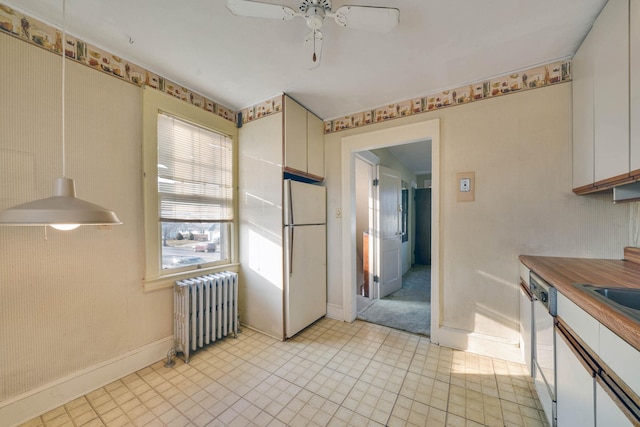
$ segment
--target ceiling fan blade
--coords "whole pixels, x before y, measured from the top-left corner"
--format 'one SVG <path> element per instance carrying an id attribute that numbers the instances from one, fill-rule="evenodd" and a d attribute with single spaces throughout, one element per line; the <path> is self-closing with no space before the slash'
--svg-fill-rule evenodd
<path id="1" fill-rule="evenodd" d="M 321 32 L 317 30 L 313 30 L 308 33 L 305 39 L 305 53 L 306 57 L 305 61 L 308 65 L 308 69 L 313 69 L 319 66 L 321 57 L 323 36 Z"/>
<path id="2" fill-rule="evenodd" d="M 360 6 L 350 6 L 349 5 L 338 8 L 334 15 L 335 21 L 340 25 L 345 27 L 385 33 L 393 29 L 399 22 L 399 10 L 395 8 Z"/>
<path id="3" fill-rule="evenodd" d="M 246 0 L 227 0 L 226 7 L 231 13 L 237 16 L 263 18 L 271 19 L 288 20 L 296 16 L 296 12 L 291 8 L 283 5 L 279 5 Z"/>

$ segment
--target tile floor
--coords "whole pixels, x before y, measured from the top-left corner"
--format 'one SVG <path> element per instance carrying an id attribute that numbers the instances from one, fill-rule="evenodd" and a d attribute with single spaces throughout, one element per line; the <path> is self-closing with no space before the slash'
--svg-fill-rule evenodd
<path id="1" fill-rule="evenodd" d="M 174 368 L 165 368 L 161 361 L 103 387 L 28 422 L 24 426 L 321 426 L 546 426 L 533 384 L 523 365 L 432 345 L 427 338 L 360 321 L 351 324 L 323 318 L 293 339 L 282 342 L 245 328 L 237 339 L 227 338 L 196 353 L 188 365 L 179 360 Z"/>

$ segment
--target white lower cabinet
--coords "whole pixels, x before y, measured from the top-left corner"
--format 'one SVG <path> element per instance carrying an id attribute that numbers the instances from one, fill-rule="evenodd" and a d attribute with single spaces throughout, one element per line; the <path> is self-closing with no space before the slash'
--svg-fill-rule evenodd
<path id="1" fill-rule="evenodd" d="M 623 400 L 620 387 L 623 381 L 635 396 L 626 402 L 639 402 L 637 395 L 640 388 L 640 376 L 638 369 L 640 362 L 640 353 L 565 296 L 558 293 L 558 321 L 555 329 L 556 339 L 555 353 L 556 361 L 556 411 L 558 427 L 588 426 L 609 427 L 640 425 L 640 407 L 636 407 L 627 414 L 620 408 Z M 638 420 L 635 425 L 629 417 Z M 621 378 L 613 381 L 612 376 Z M 604 372 L 610 370 L 610 375 Z"/>
<path id="2" fill-rule="evenodd" d="M 634 425 L 620 409 L 614 401 L 600 384 L 599 382 L 596 382 L 596 426 L 612 426 L 619 427 L 632 426 Z"/>
<path id="3" fill-rule="evenodd" d="M 557 427 L 587 427 L 596 425 L 595 418 L 595 382 L 593 370 L 583 365 L 580 354 L 576 354 L 561 332 L 556 331 L 556 357 Z M 611 426 L 616 424 L 607 424 Z"/>

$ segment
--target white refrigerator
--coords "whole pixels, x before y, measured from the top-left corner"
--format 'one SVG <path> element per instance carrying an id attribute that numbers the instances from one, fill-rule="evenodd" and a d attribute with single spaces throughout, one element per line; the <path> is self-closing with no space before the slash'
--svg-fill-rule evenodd
<path id="1" fill-rule="evenodd" d="M 318 319 L 326 315 L 327 297 L 326 268 L 326 191 L 325 187 L 286 179 L 284 183 L 284 234 L 284 304 L 285 334 L 286 338 L 291 337 Z"/>

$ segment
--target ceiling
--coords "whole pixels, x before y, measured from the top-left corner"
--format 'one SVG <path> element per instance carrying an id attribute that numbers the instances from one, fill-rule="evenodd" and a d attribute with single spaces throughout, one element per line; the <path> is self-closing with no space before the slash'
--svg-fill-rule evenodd
<path id="1" fill-rule="evenodd" d="M 432 173 L 431 149 L 432 145 L 431 140 L 418 142 L 388 147 L 387 148 L 405 167 L 417 175 L 428 174 Z"/>
<path id="2" fill-rule="evenodd" d="M 345 4 L 394 7 L 400 9 L 400 24 L 387 35 L 340 27 L 328 17 L 322 29 L 324 40 L 321 66 L 307 71 L 303 45 L 308 29 L 302 18 L 283 21 L 236 17 L 226 9 L 224 0 L 66 0 L 66 26 L 69 33 L 184 86 L 234 110 L 241 109 L 283 92 L 287 93 L 325 120 L 428 94 L 560 59 L 572 57 L 606 0 L 350 0 L 333 0 L 333 11 Z M 58 27 L 62 27 L 62 0 L 0 0 L 11 7 Z M 261 0 L 270 3 L 280 3 L 296 9 L 299 0 Z"/>

